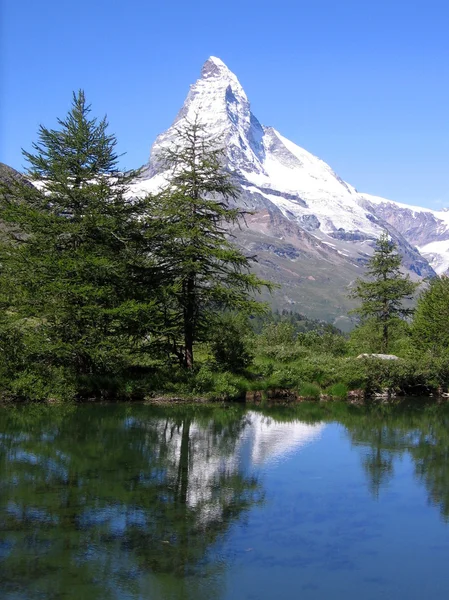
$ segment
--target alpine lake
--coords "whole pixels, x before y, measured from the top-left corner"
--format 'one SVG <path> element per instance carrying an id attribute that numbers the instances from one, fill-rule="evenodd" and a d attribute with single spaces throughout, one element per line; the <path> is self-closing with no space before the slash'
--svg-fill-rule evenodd
<path id="1" fill-rule="evenodd" d="M 0 599 L 5 600 L 190 600 L 345 599 L 448 600 L 449 592 L 449 407 L 414 398 L 398 406 L 355 407 L 344 405 L 303 404 L 293 407 L 198 406 L 152 406 L 141 404 L 32 405 L 0 408 Z"/>

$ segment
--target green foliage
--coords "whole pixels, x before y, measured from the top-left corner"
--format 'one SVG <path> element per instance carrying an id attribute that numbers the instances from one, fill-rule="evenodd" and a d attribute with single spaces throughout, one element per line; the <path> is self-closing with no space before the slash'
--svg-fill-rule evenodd
<path id="1" fill-rule="evenodd" d="M 289 311 L 285 309 L 280 312 L 277 310 L 265 313 L 261 315 L 251 315 L 251 325 L 255 333 L 260 334 L 269 325 L 274 325 L 282 323 L 289 323 L 293 328 L 294 336 L 300 333 L 304 333 L 310 331 L 328 332 L 338 334 L 342 332 L 336 327 L 326 322 L 308 317 L 295 311 Z"/>
<path id="2" fill-rule="evenodd" d="M 343 383 L 336 383 L 331 386 L 326 390 L 326 394 L 330 395 L 333 398 L 340 399 L 338 400 L 343 400 L 347 398 L 348 392 L 349 391 L 347 385 Z"/>
<path id="3" fill-rule="evenodd" d="M 251 349 L 249 337 L 251 332 L 247 317 L 242 314 L 225 313 L 217 315 L 210 327 L 209 342 L 212 355 L 219 369 L 226 370 L 236 373 L 243 371 L 253 362 L 254 355 Z"/>
<path id="4" fill-rule="evenodd" d="M 428 287 L 419 297 L 412 328 L 413 341 L 416 347 L 422 352 L 428 352 L 434 356 L 440 356 L 449 353 L 449 278 L 444 276 L 432 279 L 429 283 Z"/>
<path id="5" fill-rule="evenodd" d="M 311 331 L 299 334 L 297 338 L 297 345 L 304 347 L 319 353 L 329 354 L 333 356 L 344 356 L 347 352 L 347 342 L 344 336 L 340 333 L 335 333 L 332 331 L 327 330 L 323 331 Z"/>
<path id="6" fill-rule="evenodd" d="M 306 398 L 310 398 L 319 399 L 321 392 L 320 388 L 318 385 L 311 383 L 304 383 L 300 385 L 298 392 L 299 395 Z"/>
<path id="7" fill-rule="evenodd" d="M 267 347 L 282 346 L 291 346 L 294 344 L 296 336 L 293 324 L 286 321 L 269 323 L 263 327 L 260 337 L 260 342 Z"/>
<path id="8" fill-rule="evenodd" d="M 288 321 L 281 320 L 273 323 L 269 323 L 262 329 L 262 333 L 255 339 L 255 347 L 258 355 L 277 361 L 284 362 L 301 361 L 313 354 L 328 354 L 334 356 L 340 356 L 345 354 L 347 350 L 347 342 L 343 335 L 333 328 L 322 328 L 296 334 L 293 324 Z"/>
<path id="9" fill-rule="evenodd" d="M 126 370 L 131 354 L 150 329 L 155 312 L 155 303 L 147 280 L 141 276 L 142 264 L 149 268 L 148 241 L 140 223 L 143 205 L 126 199 L 127 185 L 134 173 L 123 175 L 117 171 L 116 138 L 106 133 L 107 122 L 89 118 L 90 109 L 81 90 L 73 99 L 72 108 L 66 119 L 58 121 L 60 129 L 51 130 L 41 126 L 38 143 L 33 144 L 34 153 L 23 152 L 30 165 L 28 174 L 37 187 L 19 180 L 8 182 L 7 192 L 0 197 L 2 219 L 10 226 L 9 236 L 0 243 L 0 300 L 4 313 L 0 327 L 0 345 L 9 346 L 13 328 L 21 353 L 12 369 L 10 357 L 3 356 L 4 368 L 11 378 L 10 392 L 18 395 L 43 396 L 64 387 L 58 380 L 66 378 L 68 394 L 79 388 L 76 380 L 81 377 L 115 376 Z"/>
<path id="10" fill-rule="evenodd" d="M 228 372 L 219 372 L 213 371 L 207 366 L 203 366 L 194 377 L 194 386 L 192 391 L 196 394 L 204 395 L 213 400 L 233 400 L 241 398 L 247 388 L 246 381 L 242 378 Z"/>
<path id="11" fill-rule="evenodd" d="M 383 331 L 378 322 L 375 318 L 367 318 L 357 327 L 351 332 L 348 347 L 349 351 L 354 354 L 369 353 L 379 353 L 379 348 L 383 348 Z M 410 323 L 399 318 L 392 318 L 389 323 L 388 335 L 389 341 L 388 351 L 393 354 L 404 357 L 408 356 L 412 350 L 412 346 L 410 336 Z"/>
<path id="12" fill-rule="evenodd" d="M 397 251 L 397 246 L 384 234 L 377 240 L 375 251 L 368 263 L 367 272 L 370 280 L 357 279 L 351 292 L 350 297 L 361 300 L 361 306 L 353 311 L 359 314 L 363 324 L 367 320 L 378 328 L 379 333 L 372 336 L 370 342 L 373 346 L 377 343 L 376 352 L 387 352 L 389 349 L 391 330 L 397 320 L 412 315 L 413 309 L 402 306 L 405 299 L 411 299 L 418 284 L 411 281 L 408 275 L 404 276 L 400 271 L 401 258 Z"/>
<path id="13" fill-rule="evenodd" d="M 229 204 L 237 197 L 237 191 L 222 163 L 224 150 L 217 146 L 217 142 L 209 139 L 203 126 L 196 120 L 180 128 L 177 132 L 179 146 L 166 148 L 159 157 L 159 162 L 170 172 L 168 184 L 161 192 L 146 199 L 149 218 L 148 224 L 157 234 L 157 260 L 171 280 L 166 293 L 165 327 L 173 341 L 171 345 L 187 368 L 193 368 L 193 344 L 208 339 L 212 314 L 219 310 L 229 310 L 256 314 L 264 311 L 264 307 L 252 297 L 264 287 L 272 288 L 271 284 L 260 279 L 250 272 L 251 258 L 244 255 L 230 240 L 229 226 L 238 224 L 246 212 Z"/>

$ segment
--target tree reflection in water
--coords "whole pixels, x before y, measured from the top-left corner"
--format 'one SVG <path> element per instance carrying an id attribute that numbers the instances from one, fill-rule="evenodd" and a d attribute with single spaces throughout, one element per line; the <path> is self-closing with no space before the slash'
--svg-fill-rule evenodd
<path id="1" fill-rule="evenodd" d="M 367 449 L 362 461 L 367 475 L 370 489 L 375 497 L 379 497 L 379 492 L 394 477 L 394 460 L 405 454 L 409 455 L 413 461 L 416 478 L 425 485 L 431 503 L 439 507 L 442 516 L 447 522 L 449 518 L 449 410 L 445 407 L 434 405 L 419 407 L 419 402 L 415 398 L 412 406 L 393 409 L 378 408 L 361 414 L 349 415 L 342 420 L 347 429 L 348 436 L 354 444 L 361 445 Z"/>
<path id="2" fill-rule="evenodd" d="M 247 424 L 245 414 L 239 409 L 215 411 L 181 409 L 168 413 L 143 407 L 110 406 L 106 407 L 55 408 L 29 407 L 25 410 L 2 411 L 1 474 L 1 572 L 2 589 L 12 597 L 81 598 L 171 597 L 219 597 L 220 575 L 224 563 L 209 558 L 208 553 L 218 539 L 253 505 L 262 501 L 262 491 L 256 477 L 246 474 L 234 450 Z M 207 589 L 202 590 L 200 577 L 186 588 L 186 580 L 198 572 L 207 580 Z M 158 578 L 150 577 L 148 573 L 159 574 Z"/>
<path id="3" fill-rule="evenodd" d="M 361 459 L 373 497 L 380 498 L 394 475 L 395 461 L 405 454 L 411 457 L 417 479 L 425 485 L 431 502 L 439 507 L 444 519 L 449 520 L 449 410 L 443 407 L 419 408 L 415 405 L 406 411 L 393 408 L 361 409 L 342 407 L 299 406 L 291 409 L 266 409 L 248 412 L 236 406 L 227 408 L 187 407 L 158 408 L 143 406 L 34 406 L 0 410 L 0 594 L 3 599 L 126 599 L 145 598 L 159 599 L 221 598 L 225 593 L 226 571 L 230 558 L 219 553 L 232 526 L 243 521 L 251 508 L 262 504 L 264 495 L 256 467 L 282 456 L 318 436 L 326 423 L 340 423 Z"/>

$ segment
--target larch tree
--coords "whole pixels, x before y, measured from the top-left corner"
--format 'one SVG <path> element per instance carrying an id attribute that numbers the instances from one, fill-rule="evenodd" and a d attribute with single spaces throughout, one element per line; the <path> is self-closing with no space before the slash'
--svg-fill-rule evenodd
<path id="1" fill-rule="evenodd" d="M 223 165 L 224 151 L 216 139 L 210 139 L 204 126 L 196 119 L 178 128 L 176 144 L 166 148 L 157 159 L 167 172 L 167 183 L 160 192 L 147 198 L 148 213 L 158 241 L 156 254 L 169 281 L 166 298 L 166 331 L 172 351 L 187 368 L 192 369 L 194 362 L 194 343 L 207 339 L 213 320 L 214 313 L 225 310 L 250 313 L 262 313 L 266 308 L 253 297 L 264 287 L 271 289 L 272 284 L 259 278 L 250 271 L 251 262 L 254 258 L 245 255 L 232 241 L 231 227 L 239 225 L 247 212 L 232 203 L 239 196 L 230 174 Z"/>
<path id="2" fill-rule="evenodd" d="M 434 356 L 448 355 L 449 349 L 449 279 L 446 275 L 441 277 L 436 277 L 429 282 L 429 286 L 422 293 L 418 299 L 417 305 L 412 325 L 412 337 L 415 345 L 420 351 L 427 352 Z"/>
<path id="3" fill-rule="evenodd" d="M 391 330 L 399 320 L 405 319 L 413 314 L 413 309 L 404 305 L 404 300 L 411 300 L 416 289 L 419 284 L 412 281 L 408 275 L 404 275 L 400 269 L 402 261 L 401 257 L 398 253 L 396 244 L 385 233 L 377 240 L 373 256 L 368 261 L 367 272 L 368 278 L 364 279 L 358 278 L 349 296 L 361 301 L 361 306 L 352 311 L 360 316 L 362 324 L 370 321 L 379 332 L 380 336 L 380 352 L 387 352 L 390 340 L 390 334 Z"/>

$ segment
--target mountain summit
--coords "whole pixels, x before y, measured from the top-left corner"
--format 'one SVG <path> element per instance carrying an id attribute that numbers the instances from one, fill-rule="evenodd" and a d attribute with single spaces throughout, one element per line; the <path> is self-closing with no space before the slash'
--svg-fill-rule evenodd
<path id="1" fill-rule="evenodd" d="M 346 287 L 350 280 L 361 274 L 360 270 L 371 254 L 376 240 L 386 228 L 404 255 L 404 265 L 419 278 L 436 274 L 427 259 L 441 272 L 449 267 L 449 214 L 411 207 L 360 193 L 336 174 L 326 163 L 280 134 L 276 129 L 262 125 L 252 112 L 249 101 L 236 75 L 218 58 L 211 56 L 203 65 L 200 78 L 191 86 L 186 99 L 171 127 L 157 138 L 151 149 L 150 159 L 135 190 L 155 191 L 165 180 L 165 174 L 157 159 L 162 147 L 177 143 L 177 131 L 184 121 L 199 118 L 209 137 L 218 139 L 225 149 L 228 167 L 233 173 L 240 190 L 240 202 L 255 212 L 250 221 L 250 227 L 237 232 L 238 241 L 245 248 L 259 255 L 259 270 L 263 275 L 283 284 L 279 306 L 288 306 L 299 311 L 306 298 L 325 296 L 315 301 L 324 305 L 318 311 L 308 310 L 314 316 L 323 316 L 325 310 L 333 314 L 347 306 Z M 414 246 L 419 244 L 424 250 L 429 244 L 432 251 L 422 256 Z M 334 287 L 331 299 L 321 291 L 326 287 Z M 307 295 L 307 286 L 314 288 L 315 292 Z M 434 242 L 440 242 L 436 252 Z"/>

